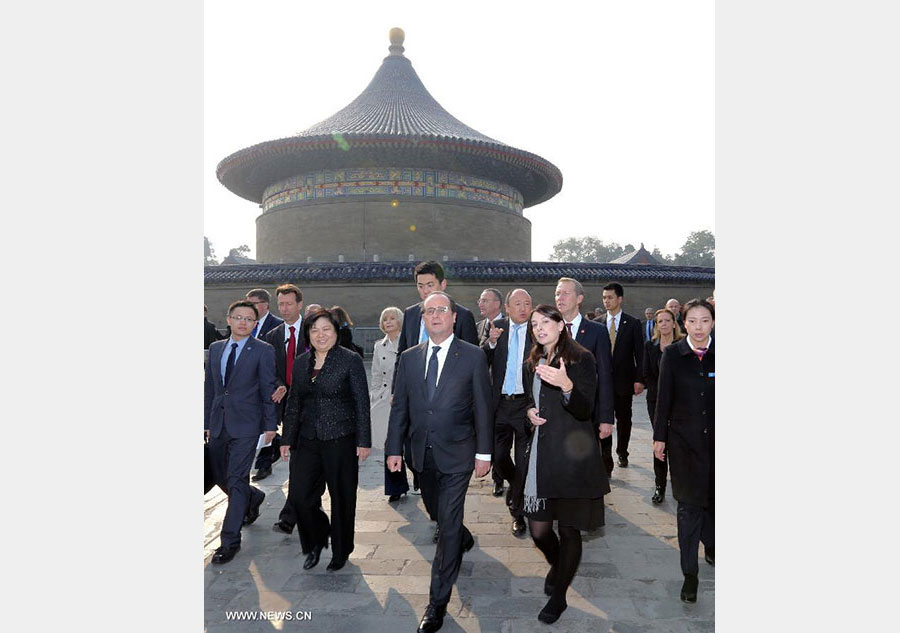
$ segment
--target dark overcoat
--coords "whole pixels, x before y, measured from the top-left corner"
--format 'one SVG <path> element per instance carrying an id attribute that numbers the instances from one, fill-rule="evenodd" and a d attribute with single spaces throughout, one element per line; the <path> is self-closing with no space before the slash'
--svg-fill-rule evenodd
<path id="1" fill-rule="evenodd" d="M 540 428 L 538 439 L 537 496 L 541 498 L 583 498 L 596 499 L 610 492 L 607 475 L 601 459 L 601 450 L 592 421 L 597 389 L 596 361 L 590 352 L 583 350 L 577 362 L 567 366 L 566 371 L 574 386 L 567 404 L 560 388 L 541 381 L 539 416 L 548 420 Z M 526 371 L 525 394 L 530 400 L 529 408 L 534 407 L 533 386 L 534 372 Z M 526 459 L 531 459 L 531 440 L 526 447 Z M 559 367 L 558 358 L 551 362 L 552 367 Z"/>
<path id="2" fill-rule="evenodd" d="M 667 452 L 671 474 L 673 495 L 677 501 L 708 507 L 714 491 L 714 430 L 715 408 L 714 390 L 715 378 L 715 345 L 714 340 L 701 361 L 691 349 L 686 338 L 665 348 L 661 359 L 654 429 L 654 441 L 666 442 Z"/>

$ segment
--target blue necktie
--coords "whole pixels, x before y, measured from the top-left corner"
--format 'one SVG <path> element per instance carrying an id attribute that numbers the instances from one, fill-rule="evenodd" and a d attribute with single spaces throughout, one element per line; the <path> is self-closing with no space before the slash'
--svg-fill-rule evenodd
<path id="1" fill-rule="evenodd" d="M 428 340 L 428 334 L 424 326 L 424 320 L 422 320 L 420 324 L 420 336 L 419 343 L 422 343 Z"/>
<path id="2" fill-rule="evenodd" d="M 257 322 L 253 329 L 251 333 L 251 337 L 256 337 L 259 326 L 259 322 L 257 320 Z"/>
<path id="3" fill-rule="evenodd" d="M 518 353 L 518 331 L 521 326 L 512 324 L 509 336 L 508 349 L 505 378 L 503 386 L 503 393 L 509 395 L 514 395 L 516 390 L 516 371 L 518 367 L 519 354 Z"/>
<path id="4" fill-rule="evenodd" d="M 223 385 L 227 385 L 230 375 L 234 367 L 235 362 L 236 348 L 238 347 L 238 343 L 232 343 L 230 352 L 226 361 L 226 365 L 225 374 L 224 378 Z"/>
<path id="5" fill-rule="evenodd" d="M 438 374 L 438 364 L 437 353 L 441 348 L 438 346 L 434 346 L 428 365 L 426 376 L 426 396 L 429 401 L 432 399 L 436 390 L 436 386 Z"/>

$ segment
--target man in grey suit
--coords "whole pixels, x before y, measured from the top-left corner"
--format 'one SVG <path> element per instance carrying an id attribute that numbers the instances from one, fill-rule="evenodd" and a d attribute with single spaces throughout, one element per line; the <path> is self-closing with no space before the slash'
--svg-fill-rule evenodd
<path id="1" fill-rule="evenodd" d="M 473 470 L 478 478 L 483 477 L 489 472 L 493 439 L 491 408 L 491 388 L 485 355 L 479 348 L 454 336 L 457 307 L 450 296 L 440 290 L 429 294 L 422 306 L 428 339 L 402 353 L 397 367 L 385 451 L 387 468 L 393 472 L 399 471 L 404 443 L 408 436 L 408 458 L 420 475 L 423 497 L 428 496 L 435 505 L 441 530 L 433 563 L 429 602 L 417 633 L 432 633 L 441 627 L 453 586 L 459 573 L 463 553 L 474 547 L 474 539 L 463 523 L 465 497 Z"/>
<path id="2" fill-rule="evenodd" d="M 231 331 L 230 338 L 212 343 L 205 371 L 204 426 L 215 481 L 229 497 L 220 537 L 221 544 L 212 558 L 212 564 L 222 564 L 232 560 L 241 547 L 241 525 L 249 525 L 257 519 L 265 494 L 249 484 L 249 476 L 259 437 L 264 432 L 266 444 L 271 442 L 276 433 L 277 423 L 272 396 L 276 389 L 274 348 L 269 344 L 252 337 L 251 333 L 257 322 L 258 315 L 255 305 L 249 301 L 236 301 L 229 308 L 227 321 Z"/>

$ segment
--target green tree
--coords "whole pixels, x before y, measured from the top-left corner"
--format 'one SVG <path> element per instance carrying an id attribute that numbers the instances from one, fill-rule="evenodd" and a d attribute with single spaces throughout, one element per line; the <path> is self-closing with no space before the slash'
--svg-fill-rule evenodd
<path id="1" fill-rule="evenodd" d="M 706 230 L 701 230 L 690 233 L 683 246 L 680 253 L 676 255 L 674 263 L 678 265 L 713 267 L 715 266 L 715 238 L 713 232 Z"/>
<path id="2" fill-rule="evenodd" d="M 674 257 L 670 255 L 667 255 L 661 252 L 658 247 L 654 246 L 651 255 L 658 261 L 662 264 L 669 265 L 674 265 Z"/>
<path id="3" fill-rule="evenodd" d="M 214 249 L 211 243 L 208 238 L 204 235 L 204 251 L 205 265 L 207 266 L 218 265 L 219 263 L 216 259 Z"/>
<path id="4" fill-rule="evenodd" d="M 615 242 L 606 244 L 597 237 L 589 236 L 585 237 L 573 237 L 557 241 L 550 256 L 550 261 L 567 262 L 606 263 L 630 251 L 635 249 L 630 243 L 624 247 Z"/>

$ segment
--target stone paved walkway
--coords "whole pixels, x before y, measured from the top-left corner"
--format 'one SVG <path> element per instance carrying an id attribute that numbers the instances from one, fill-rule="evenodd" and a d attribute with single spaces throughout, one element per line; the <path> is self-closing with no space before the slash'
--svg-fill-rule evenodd
<path id="1" fill-rule="evenodd" d="M 582 563 L 567 596 L 569 606 L 555 626 L 543 625 L 536 617 L 546 601 L 542 588 L 548 566 L 529 538 L 518 539 L 509 532 L 510 519 L 502 499 L 491 496 L 491 476 L 472 480 L 466 502 L 465 523 L 476 537 L 476 547 L 466 555 L 441 631 L 512 633 L 549 630 L 592 633 L 705 632 L 714 630 L 715 570 L 701 559 L 699 602 L 690 606 L 678 600 L 682 581 L 676 537 L 675 504 L 668 491 L 665 503 L 655 507 L 650 501 L 653 488 L 651 433 L 643 395 L 634 400 L 634 425 L 629 468 L 615 468 L 608 497 L 605 528 L 585 536 Z M 301 630 L 321 632 L 381 633 L 414 632 L 428 600 L 430 565 L 436 547 L 431 541 L 433 526 L 425 513 L 421 497 L 413 493 L 390 505 L 383 494 L 383 454 L 375 449 L 360 471 L 355 550 L 345 568 L 333 574 L 325 571 L 331 552 L 326 549 L 318 567 L 304 572 L 296 532 L 290 537 L 271 531 L 287 493 L 288 463 L 278 462 L 272 476 L 257 485 L 267 494 L 258 522 L 243 529 L 242 548 L 234 560 L 223 566 L 210 565 L 225 509 L 225 497 L 216 487 L 205 497 L 205 623 L 209 633 Z M 306 620 L 226 621 L 228 611 L 309 612 Z M 328 494 L 322 503 L 329 512 Z"/>

